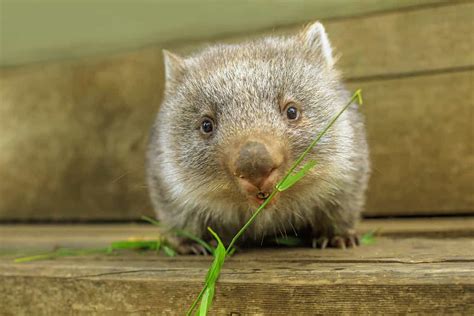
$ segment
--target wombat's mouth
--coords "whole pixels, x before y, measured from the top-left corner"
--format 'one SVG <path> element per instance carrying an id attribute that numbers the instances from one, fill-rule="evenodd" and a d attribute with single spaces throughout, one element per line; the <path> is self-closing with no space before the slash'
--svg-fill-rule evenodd
<path id="1" fill-rule="evenodd" d="M 268 192 L 264 192 L 260 191 L 261 192 L 258 192 L 256 196 L 257 196 L 258 199 L 264 200 L 268 198 L 270 194 Z"/>
<path id="2" fill-rule="evenodd" d="M 278 170 L 273 170 L 270 174 L 258 187 L 254 185 L 248 180 L 244 178 L 238 178 L 238 183 L 240 190 L 249 202 L 254 205 L 260 206 L 270 195 L 280 175 Z"/>
<path id="3" fill-rule="evenodd" d="M 270 196 L 270 192 L 262 191 L 260 191 L 255 194 L 248 194 L 247 196 L 248 202 L 251 206 L 258 207 L 264 203 L 266 199 Z M 274 199 L 272 199 L 268 205 L 269 206 L 270 206 L 274 204 L 276 200 Z"/>

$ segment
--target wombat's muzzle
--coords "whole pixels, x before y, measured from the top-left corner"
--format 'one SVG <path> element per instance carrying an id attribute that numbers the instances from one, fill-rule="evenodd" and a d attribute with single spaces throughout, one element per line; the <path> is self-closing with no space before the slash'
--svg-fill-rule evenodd
<path id="1" fill-rule="evenodd" d="M 280 173 L 279 168 L 282 164 L 283 160 L 281 152 L 281 148 L 277 145 L 269 145 L 265 143 L 254 140 L 250 140 L 241 145 L 236 154 L 236 158 L 233 162 L 232 168 L 234 176 L 238 177 L 239 184 L 245 193 L 260 200 L 264 200 L 272 192 Z"/>

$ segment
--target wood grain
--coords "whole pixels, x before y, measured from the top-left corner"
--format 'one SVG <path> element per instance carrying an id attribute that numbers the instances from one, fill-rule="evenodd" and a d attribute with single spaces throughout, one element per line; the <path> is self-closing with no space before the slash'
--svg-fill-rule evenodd
<path id="1" fill-rule="evenodd" d="M 348 250 L 329 249 L 317 250 L 304 248 L 244 249 L 226 262 L 219 281 L 212 314 L 308 315 L 313 314 L 419 313 L 432 314 L 452 313 L 469 314 L 474 313 L 474 238 L 450 238 L 400 237 L 377 237 L 375 244 Z M 2 298 L 2 314 L 59 314 L 82 313 L 102 314 L 106 313 L 121 314 L 125 313 L 182 315 L 199 291 L 211 258 L 194 256 L 168 257 L 151 253 L 122 252 L 115 255 L 101 255 L 73 257 L 19 264 L 12 263 L 12 255 L 0 256 L 0 294 Z M 84 226 L 70 229 L 77 240 L 89 240 L 91 235 L 99 235 L 97 246 L 101 244 L 105 235 L 116 236 L 120 230 L 124 233 L 142 231 L 149 234 L 151 228 L 118 226 Z M 68 235 L 69 226 L 51 226 L 40 226 L 36 232 L 34 226 L 22 226 L 16 231 L 17 237 L 23 236 L 23 245 L 28 245 L 39 233 L 53 245 Z M 454 227 L 460 223 L 449 219 L 439 219 L 435 222 L 415 220 L 416 224 L 410 225 L 410 219 L 405 222 L 410 232 L 423 231 L 423 227 Z M 10 242 L 3 237 L 13 235 L 15 227 L 2 226 L 3 247 Z M 385 222 L 379 220 L 365 226 L 372 228 Z M 403 226 L 394 222 L 391 227 L 403 231 Z M 464 218 L 466 224 L 472 224 L 472 218 Z"/>
<path id="2" fill-rule="evenodd" d="M 396 10 L 375 14 L 358 16 L 347 18 L 322 20 L 334 49 L 334 53 L 338 58 L 338 65 L 347 79 L 352 81 L 364 78 L 372 78 L 400 76 L 458 69 L 474 66 L 474 37 L 469 35 L 474 28 L 474 3 L 452 1 L 451 5 L 435 6 L 428 6 L 413 10 Z M 218 38 L 217 40 L 203 43 L 195 42 L 187 45 L 178 43 L 169 49 L 185 54 L 205 46 L 210 43 L 223 41 L 231 43 L 236 43 L 251 38 L 257 38 L 263 35 L 286 35 L 291 36 L 302 29 L 301 23 L 293 26 L 276 28 L 264 32 L 246 33 L 238 36 Z"/>
<path id="3" fill-rule="evenodd" d="M 340 53 L 340 66 L 347 78 L 353 80 L 363 77 L 409 74 L 427 71 L 461 68 L 468 66 L 474 66 L 474 36 L 470 35 L 474 27 L 474 2 L 449 6 L 429 8 L 407 12 L 394 12 L 362 18 L 357 18 L 331 22 L 327 23 L 327 30 L 336 49 L 336 53 Z"/>
<path id="4" fill-rule="evenodd" d="M 0 251 L 12 250 L 31 251 L 48 251 L 58 247 L 75 248 L 105 247 L 118 240 L 125 240 L 132 237 L 147 238 L 156 238 L 158 234 L 156 226 L 145 224 L 66 224 L 59 225 L 49 224 L 31 224 L 27 225 L 23 224 L 5 225 L 0 225 Z M 360 222 L 357 230 L 361 235 L 373 231 L 379 236 L 394 238 L 418 237 L 441 238 L 474 237 L 474 217 L 454 217 L 450 218 L 440 217 L 434 218 L 365 219 Z M 446 249 L 441 253 L 446 253 L 450 249 Z"/>
<path id="5" fill-rule="evenodd" d="M 474 109 L 473 71 L 462 72 L 388 80 L 364 81 L 350 84 L 351 89 L 362 88 L 366 100 L 362 110 L 366 112 L 368 136 L 373 164 L 373 171 L 368 196 L 367 215 L 445 214 L 452 213 L 474 213 L 474 197 L 473 193 L 474 171 L 473 113 Z"/>

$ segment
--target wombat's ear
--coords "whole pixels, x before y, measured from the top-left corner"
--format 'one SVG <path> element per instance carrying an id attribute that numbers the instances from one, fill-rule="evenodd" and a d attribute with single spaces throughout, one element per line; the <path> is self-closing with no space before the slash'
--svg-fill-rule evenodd
<path id="1" fill-rule="evenodd" d="M 181 57 L 166 50 L 163 50 L 164 61 L 165 75 L 167 88 L 171 86 L 181 77 L 184 72 L 184 61 Z"/>
<path id="2" fill-rule="evenodd" d="M 320 22 L 316 22 L 309 25 L 301 32 L 300 37 L 308 48 L 320 56 L 326 64 L 331 68 L 334 64 L 334 60 L 332 52 L 332 48 L 328 37 L 324 27 Z"/>

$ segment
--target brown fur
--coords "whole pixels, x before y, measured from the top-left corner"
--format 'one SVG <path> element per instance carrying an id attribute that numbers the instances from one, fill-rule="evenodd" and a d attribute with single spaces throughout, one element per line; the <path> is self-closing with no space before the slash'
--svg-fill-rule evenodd
<path id="1" fill-rule="evenodd" d="M 292 163 L 345 104 L 350 96 L 343 86 L 338 72 L 334 69 L 331 49 L 322 24 L 315 23 L 293 37 L 269 37 L 236 45 L 215 45 L 184 59 L 170 53 L 164 53 L 167 79 L 165 97 L 152 130 L 148 154 L 148 176 L 151 198 L 158 217 L 165 226 L 187 230 L 196 235 L 207 238 L 206 228 L 210 226 L 228 241 L 248 219 L 255 208 L 248 200 L 229 164 L 235 157 L 236 148 L 249 139 L 256 139 L 264 143 L 272 154 L 284 157 L 275 181 L 281 178 Z M 249 243 L 258 242 L 265 236 L 282 235 L 309 230 L 313 238 L 323 237 L 350 236 L 363 208 L 369 172 L 368 151 L 363 120 L 355 104 L 345 112 L 308 157 L 319 162 L 311 173 L 290 189 L 279 195 L 275 202 L 259 216 L 242 238 Z M 281 106 L 289 101 L 295 102 L 301 109 L 302 117 L 296 122 L 288 122 L 282 113 Z M 215 120 L 216 129 L 211 137 L 202 137 L 198 127 L 204 115 Z M 175 243 L 182 245 L 185 240 L 179 240 Z"/>

